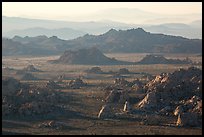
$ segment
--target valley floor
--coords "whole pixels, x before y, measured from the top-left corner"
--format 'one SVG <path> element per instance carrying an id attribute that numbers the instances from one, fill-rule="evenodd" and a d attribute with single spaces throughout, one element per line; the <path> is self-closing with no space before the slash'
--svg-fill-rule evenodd
<path id="1" fill-rule="evenodd" d="M 65 86 L 70 80 L 81 77 L 89 86 L 78 89 L 69 89 L 63 88 L 58 92 L 63 92 L 65 97 L 67 97 L 67 101 L 64 105 L 65 110 L 69 110 L 79 113 L 79 115 L 71 115 L 66 111 L 62 114 L 58 114 L 50 117 L 42 118 L 42 115 L 38 118 L 28 117 L 16 117 L 6 116 L 2 117 L 2 134 L 21 134 L 44 135 L 120 135 L 118 134 L 127 135 L 202 135 L 202 127 L 180 127 L 174 126 L 178 117 L 166 116 L 160 116 L 139 114 L 128 114 L 118 118 L 112 119 L 99 119 L 97 116 L 101 108 L 104 104 L 104 100 L 106 96 L 106 93 L 103 89 L 109 84 L 113 84 L 115 77 L 109 74 L 88 74 L 84 71 L 95 66 L 85 65 L 59 65 L 46 63 L 48 62 L 46 61 L 58 58 L 58 56 L 52 56 L 48 57 L 3 57 L 2 62 L 2 68 L 8 67 L 19 70 L 31 64 L 43 72 L 32 72 L 33 75 L 39 78 L 39 80 L 21 80 L 19 75 L 12 71 L 7 72 L 3 70 L 3 76 L 11 76 L 19 80 L 23 83 L 26 83 L 32 86 L 36 85 L 41 86 L 49 80 L 56 80 L 59 75 L 66 75 L 67 79 L 63 80 L 63 84 L 60 86 Z M 130 81 L 141 77 L 141 72 L 147 73 L 152 75 L 156 75 L 165 72 L 172 72 L 181 68 L 187 68 L 191 65 L 166 65 L 159 64 L 155 65 L 128 65 L 100 66 L 102 70 L 106 72 L 111 71 L 117 71 L 121 68 L 125 68 L 134 73 L 124 75 L 126 80 Z M 137 61 L 146 55 L 144 54 L 107 54 L 108 56 L 127 61 Z M 42 127 L 37 126 L 41 123 L 52 120 L 63 123 L 65 126 L 59 129 L 53 128 Z M 194 55 L 188 55 L 189 58 L 196 61 L 202 61 L 202 57 Z M 139 100 L 143 98 L 143 94 L 132 93 L 131 95 Z M 172 57 L 182 59 L 186 57 L 186 55 L 167 55 L 167 57 Z M 151 119 L 157 120 L 146 124 L 144 120 L 148 118 Z M 197 67 L 202 69 L 202 65 Z"/>

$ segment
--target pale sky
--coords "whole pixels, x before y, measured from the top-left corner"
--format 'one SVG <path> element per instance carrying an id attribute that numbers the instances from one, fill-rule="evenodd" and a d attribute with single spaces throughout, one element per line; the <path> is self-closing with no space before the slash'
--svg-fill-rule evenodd
<path id="1" fill-rule="evenodd" d="M 84 16 L 98 12 L 106 9 L 115 8 L 134 8 L 149 12 L 152 12 L 162 14 L 168 14 L 166 15 L 173 14 L 186 14 L 197 13 L 202 14 L 202 2 L 2 2 L 2 16 L 19 17 L 35 18 L 42 19 L 67 20 L 74 18 L 75 16 L 80 17 L 80 16 Z"/>

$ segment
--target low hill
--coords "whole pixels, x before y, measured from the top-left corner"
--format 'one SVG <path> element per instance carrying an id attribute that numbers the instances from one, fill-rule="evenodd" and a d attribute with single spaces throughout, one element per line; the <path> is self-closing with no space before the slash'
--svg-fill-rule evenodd
<path id="1" fill-rule="evenodd" d="M 65 51 L 63 55 L 57 60 L 49 61 L 49 62 L 53 63 L 70 64 L 76 64 L 93 65 L 114 65 L 125 64 L 123 65 L 129 64 L 133 64 L 133 62 L 120 61 L 113 58 L 106 57 L 103 53 L 96 48 L 92 47 L 94 48 L 84 49 L 80 49 L 76 51 L 74 51 L 68 50 L 70 51 Z"/>
<path id="2" fill-rule="evenodd" d="M 187 58 L 183 60 L 175 59 L 167 59 L 163 56 L 159 55 L 146 55 L 143 59 L 136 63 L 137 64 L 191 64 L 192 62 L 191 60 Z"/>

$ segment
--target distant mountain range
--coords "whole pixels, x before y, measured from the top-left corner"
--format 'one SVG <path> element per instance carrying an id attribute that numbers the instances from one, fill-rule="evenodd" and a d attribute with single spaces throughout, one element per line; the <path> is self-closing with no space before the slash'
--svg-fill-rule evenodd
<path id="1" fill-rule="evenodd" d="M 198 39 L 189 39 L 182 37 L 168 35 L 160 34 L 156 34 L 144 31 L 142 28 L 136 28 L 138 29 L 120 30 L 118 31 L 114 29 L 112 29 L 105 33 L 101 35 L 96 36 L 94 35 L 86 35 L 73 40 L 67 41 L 67 45 L 76 49 L 90 47 L 98 47 L 101 51 L 106 52 L 128 52 L 128 53 L 132 52 L 143 53 L 201 53 L 202 47 L 202 40 Z"/>
<path id="2" fill-rule="evenodd" d="M 56 36 L 60 38 L 68 40 L 69 39 L 73 39 L 77 37 L 82 36 L 86 34 L 86 32 L 81 31 L 72 29 L 70 28 L 65 28 L 53 29 L 49 29 L 37 27 L 35 28 L 31 28 L 19 30 L 14 30 L 7 32 L 4 33 L 4 35 L 11 38 L 12 37 L 16 36 L 16 35 L 25 37 L 26 36 L 34 37 L 37 36 L 41 35 L 45 35 L 49 37 L 54 36 Z"/>
<path id="3" fill-rule="evenodd" d="M 202 26 L 199 26 L 199 24 L 202 24 L 202 21 L 199 20 L 199 21 L 192 22 L 191 24 L 175 23 L 169 23 L 157 25 L 145 26 L 143 27 L 144 29 L 150 31 L 148 32 L 157 33 L 161 33 L 170 35 L 181 36 L 189 38 L 198 38 L 202 39 Z"/>
<path id="4" fill-rule="evenodd" d="M 202 39 L 189 39 L 182 37 L 161 34 L 157 34 L 144 31 L 142 28 L 136 28 L 138 29 L 120 30 L 118 31 L 114 29 L 111 29 L 107 32 L 103 34 L 99 35 L 91 35 L 87 34 L 81 37 L 71 40 L 62 40 L 55 36 L 49 37 L 45 36 L 29 37 L 22 37 L 16 36 L 12 39 L 2 38 L 2 54 L 5 55 L 49 55 L 60 54 L 67 50 L 76 50 L 84 48 L 96 47 L 103 52 L 113 52 L 124 53 L 122 52 L 131 53 L 202 53 Z"/>
<path id="5" fill-rule="evenodd" d="M 157 33 L 161 33 L 170 35 L 181 36 L 189 38 L 202 38 L 202 20 L 195 20 L 191 23 L 187 24 L 179 23 L 173 23 L 170 19 L 169 23 L 159 23 L 155 24 L 153 21 L 149 21 L 148 25 L 146 24 L 131 24 L 123 23 L 116 21 L 109 20 L 95 21 L 84 22 L 64 21 L 51 20 L 33 19 L 24 18 L 16 17 L 10 17 L 2 16 L 2 36 L 5 37 L 11 38 L 17 35 L 23 37 L 27 36 L 32 37 L 41 35 L 45 35 L 49 37 L 54 35 L 62 39 L 66 39 L 67 40 L 76 38 L 82 36 L 86 33 L 96 35 L 102 34 L 113 28 L 117 30 L 123 30 L 140 27 L 144 28 L 147 31 Z M 139 14 L 130 14 L 141 21 L 143 17 L 149 18 L 150 13 L 142 12 L 137 10 L 133 10 Z M 116 9 L 112 10 L 111 14 L 115 15 L 120 16 Z M 124 9 L 124 12 L 128 12 L 133 11 L 129 9 Z M 110 14 L 110 10 L 103 13 Z M 164 18 L 157 20 L 166 20 Z M 154 14 L 154 18 L 158 17 Z M 98 16 L 102 14 L 101 12 Z M 91 15 L 90 19 L 93 17 Z M 152 13 L 151 17 L 153 17 Z"/>

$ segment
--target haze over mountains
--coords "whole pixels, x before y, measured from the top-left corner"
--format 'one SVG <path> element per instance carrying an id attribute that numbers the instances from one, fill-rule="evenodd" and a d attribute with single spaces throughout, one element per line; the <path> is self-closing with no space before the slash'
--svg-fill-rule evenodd
<path id="1" fill-rule="evenodd" d="M 112 52 L 119 53 L 202 53 L 202 39 L 189 39 L 182 37 L 172 36 L 170 35 L 158 34 L 147 32 L 141 28 L 136 29 L 120 30 L 111 29 L 107 32 L 103 34 L 99 35 L 91 35 L 87 34 L 81 37 L 71 40 L 66 40 L 60 39 L 55 36 L 49 37 L 45 36 L 29 37 L 22 37 L 16 36 L 11 39 L 2 38 L 2 54 L 5 55 L 51 55 L 62 54 L 66 50 L 77 50 L 82 48 L 86 48 L 97 47 L 100 51 L 105 52 L 114 53 Z"/>
<path id="2" fill-rule="evenodd" d="M 58 36 L 59 38 L 66 39 L 73 39 L 75 38 L 86 34 L 86 32 L 81 31 L 72 29 L 70 28 L 65 28 L 53 29 L 49 29 L 38 27 L 34 27 L 36 28 L 21 29 L 23 30 L 17 29 L 19 30 L 13 30 L 5 33 L 5 36 L 10 37 L 10 38 L 16 36 L 16 35 L 19 36 L 24 36 L 22 37 L 28 36 L 33 37 L 41 35 L 45 35 L 49 37 L 54 36 Z"/>
<path id="3" fill-rule="evenodd" d="M 191 23 L 181 23 L 181 19 L 176 22 L 173 20 L 174 18 L 160 16 L 158 17 L 163 17 L 157 20 L 156 15 L 152 14 L 150 18 L 148 13 L 138 11 L 138 15 L 129 14 L 128 19 L 131 16 L 147 23 L 136 24 L 124 23 L 118 21 L 115 19 L 116 15 L 118 19 L 119 17 L 128 18 L 124 16 L 130 12 L 123 10 L 127 12 L 122 15 L 116 14 L 118 12 L 112 12 L 108 14 L 114 15 L 112 19 L 108 19 L 95 21 L 87 21 L 82 22 L 70 21 L 48 20 L 36 19 L 32 19 L 16 17 L 10 17 L 2 16 L 2 36 L 11 38 L 16 35 L 24 37 L 26 36 L 35 37 L 33 36 L 45 35 L 49 37 L 54 35 L 67 40 L 76 38 L 83 35 L 87 33 L 89 34 L 98 35 L 106 32 L 112 28 L 119 30 L 120 29 L 124 30 L 134 28 L 141 27 L 150 32 L 161 33 L 170 35 L 181 36 L 189 38 L 202 38 L 202 21 L 196 13 L 195 18 Z M 185 15 L 181 18 L 183 19 L 188 15 Z M 145 21 L 148 17 L 149 21 Z M 90 20 L 92 16 L 90 14 Z M 116 20 L 117 21 L 112 21 L 112 20 Z M 105 19 L 105 14 L 104 17 Z"/>
<path id="4" fill-rule="evenodd" d="M 182 14 L 171 14 L 157 13 L 145 11 L 135 8 L 104 8 L 106 9 L 101 9 L 95 12 L 80 14 L 76 14 L 72 15 L 67 13 L 57 19 L 51 20 L 46 19 L 45 17 L 41 19 L 36 19 L 32 16 L 31 18 L 19 17 L 12 17 L 2 16 L 2 43 L 3 55 L 57 55 L 61 54 L 66 50 L 77 50 L 83 48 L 97 47 L 100 51 L 112 53 L 112 52 L 139 53 L 201 53 L 202 49 L 202 17 L 200 13 Z"/>

